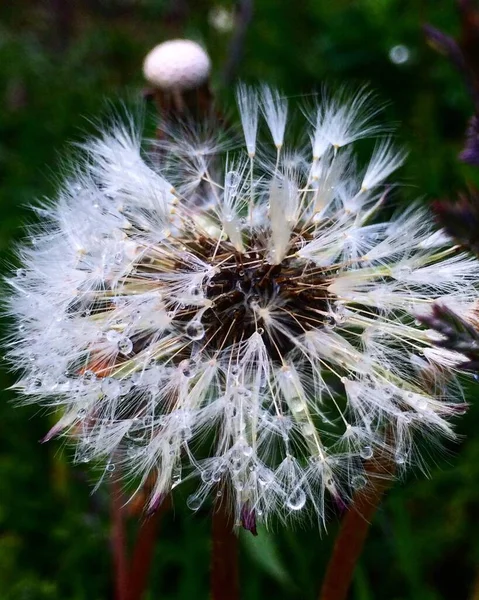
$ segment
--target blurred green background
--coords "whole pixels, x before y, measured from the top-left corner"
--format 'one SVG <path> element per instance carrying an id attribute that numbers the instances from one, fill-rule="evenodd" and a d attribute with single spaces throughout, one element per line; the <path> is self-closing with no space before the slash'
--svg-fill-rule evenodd
<path id="1" fill-rule="evenodd" d="M 33 219 L 27 204 L 54 192 L 61 175 L 59 156 L 70 152 L 70 142 L 81 140 L 107 108 L 121 99 L 141 104 L 143 84 L 141 70 L 143 56 L 154 45 L 170 37 L 189 36 L 207 46 L 214 63 L 213 85 L 221 101 L 231 100 L 231 86 L 222 86 L 222 75 L 232 35 L 227 26 L 233 3 L 207 0 L 18 0 L 0 3 L 0 248 L 3 273 L 15 262 L 12 249 L 23 234 L 22 225 Z M 249 82 L 261 80 L 278 86 L 291 96 L 318 90 L 323 82 L 369 82 L 388 103 L 385 116 L 399 124 L 398 137 L 410 150 L 409 161 L 400 174 L 403 202 L 419 196 L 429 199 L 453 196 L 477 175 L 456 160 L 471 106 L 460 77 L 443 57 L 435 54 L 425 43 L 420 24 L 428 21 L 454 35 L 460 31 L 454 0 L 255 0 L 253 18 L 247 30 L 237 76 Z M 0 600 L 98 600 L 112 598 L 107 485 L 91 496 L 96 474 L 70 464 L 71 453 L 56 441 L 43 445 L 37 442 L 51 426 L 51 418 L 32 407 L 14 407 L 14 392 L 3 391 L 0 406 Z M 479 598 L 479 406 L 474 404 L 475 388 L 468 391 L 471 408 L 459 425 L 461 440 L 431 468 L 430 479 L 418 472 L 395 484 L 376 517 L 350 595 L 356 600 L 455 600 Z M 241 535 L 242 597 L 246 599 L 273 598 L 316 598 L 338 523 L 333 521 L 321 537 L 313 526 L 295 530 L 261 531 L 257 539 L 246 533 Z M 163 519 L 147 599 L 203 599 L 208 597 L 209 512 L 193 515 L 179 498 Z M 0 388 L 5 389 L 13 383 L 13 376 L 3 369 Z"/>

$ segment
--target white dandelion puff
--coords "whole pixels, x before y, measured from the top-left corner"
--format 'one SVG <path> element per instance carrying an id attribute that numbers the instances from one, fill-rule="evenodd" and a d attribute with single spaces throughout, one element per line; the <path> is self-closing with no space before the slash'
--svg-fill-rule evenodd
<path id="1" fill-rule="evenodd" d="M 356 167 L 351 142 L 380 131 L 371 118 L 377 111 L 368 94 L 326 99 L 306 129 L 313 142 L 312 152 L 288 147 L 284 140 L 287 104 L 270 88 L 263 89 L 262 107 L 274 144 L 258 142 L 258 95 L 241 86 L 238 95 L 246 146 L 234 149 L 209 136 L 206 144 L 196 135 L 163 141 L 160 156 L 141 147 L 140 136 L 133 128 L 117 126 L 84 145 L 85 158 L 54 202 L 39 209 L 39 222 L 19 252 L 22 267 L 7 280 L 12 289 L 7 309 L 16 324 L 7 342 L 9 360 L 22 374 L 16 387 L 26 401 L 63 409 L 61 418 L 47 436 L 62 435 L 77 440 L 77 461 L 103 460 L 107 470 L 130 474 L 140 487 L 145 480 L 154 481 L 150 507 L 188 478 L 197 477 L 198 487 L 187 503 L 194 511 L 218 493 L 227 500 L 237 520 L 253 530 L 256 522 L 314 516 L 323 524 L 330 499 L 342 503 L 370 481 L 365 463 L 385 456 L 403 466 L 421 462 L 416 437 L 453 436 L 450 420 L 464 405 L 455 374 L 465 358 L 458 352 L 436 348 L 434 336 L 416 320 L 439 299 L 455 307 L 469 304 L 477 297 L 478 263 L 457 249 L 423 209 L 414 204 L 385 221 L 380 216 L 385 193 L 380 184 L 404 161 L 387 140 L 377 145 L 368 167 Z"/>

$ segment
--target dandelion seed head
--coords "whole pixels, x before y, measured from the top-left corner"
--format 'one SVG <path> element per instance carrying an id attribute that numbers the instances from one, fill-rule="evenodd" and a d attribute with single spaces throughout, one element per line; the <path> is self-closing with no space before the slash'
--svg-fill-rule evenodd
<path id="1" fill-rule="evenodd" d="M 63 409 L 61 418 L 45 439 L 61 434 L 77 441 L 77 461 L 104 460 L 105 472 L 129 473 L 139 484 L 154 477 L 150 509 L 187 478 L 196 477 L 199 486 L 187 503 L 195 511 L 220 493 L 230 505 L 236 521 L 253 530 L 258 522 L 314 516 L 323 524 L 330 501 L 343 505 L 353 493 L 369 485 L 367 461 L 394 460 L 400 469 L 421 461 L 415 437 L 454 436 L 449 420 L 464 406 L 455 375 L 462 354 L 437 347 L 430 333 L 415 319 L 440 299 L 456 305 L 469 305 L 477 294 L 478 264 L 451 243 L 444 232 L 436 232 L 427 211 L 414 204 L 386 221 L 381 216 L 389 177 L 405 158 L 384 138 L 376 147 L 366 168 L 356 166 L 353 153 L 354 140 L 381 131 L 370 119 L 377 111 L 366 92 L 324 100 L 305 120 L 311 148 L 289 147 L 286 135 L 287 101 L 278 93 L 263 87 L 261 95 L 243 86 L 237 91 L 246 147 L 224 149 L 220 141 L 177 138 L 162 142 L 161 163 L 154 149 L 143 149 L 135 127 L 117 125 L 85 145 L 85 159 L 54 202 L 39 208 L 39 223 L 19 252 L 22 265 L 8 280 L 12 290 L 8 309 L 16 324 L 8 341 L 10 362 L 23 373 L 16 387 L 26 401 Z M 263 114 L 272 141 L 262 142 L 259 115 Z"/>
<path id="2" fill-rule="evenodd" d="M 154 86 L 166 90 L 176 89 L 185 90 L 195 88 L 207 81 L 211 67 L 211 61 L 205 50 L 196 42 L 186 39 L 177 39 L 164 42 L 156 46 L 149 52 L 144 61 L 143 68 L 144 75 L 147 81 Z"/>

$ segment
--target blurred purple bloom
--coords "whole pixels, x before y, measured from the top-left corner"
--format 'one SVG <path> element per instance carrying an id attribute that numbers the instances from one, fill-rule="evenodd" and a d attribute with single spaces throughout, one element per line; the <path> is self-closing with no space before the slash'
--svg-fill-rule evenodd
<path id="1" fill-rule="evenodd" d="M 241 510 L 241 523 L 244 529 L 248 530 L 255 536 L 257 536 L 256 519 L 256 515 L 254 510 L 249 507 L 246 503 Z"/>
<path id="2" fill-rule="evenodd" d="M 479 166 L 479 119 L 477 115 L 474 115 L 470 120 L 466 135 L 466 144 L 459 156 L 460 160 L 464 162 L 475 166 Z"/>

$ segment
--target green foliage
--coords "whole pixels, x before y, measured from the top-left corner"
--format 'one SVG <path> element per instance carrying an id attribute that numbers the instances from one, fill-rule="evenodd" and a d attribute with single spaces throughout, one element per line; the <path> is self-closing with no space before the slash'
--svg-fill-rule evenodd
<path id="1" fill-rule="evenodd" d="M 213 82 L 221 100 L 231 98 L 231 88 L 221 88 L 221 68 L 228 52 L 229 36 L 210 27 L 207 16 L 214 3 L 208 0 L 190 2 L 185 14 L 180 13 L 183 3 L 170 3 L 151 0 L 112 0 L 46 3 L 18 0 L 0 6 L 0 250 L 4 273 L 15 260 L 12 246 L 22 235 L 21 225 L 33 218 L 26 205 L 45 195 L 52 195 L 60 177 L 58 153 L 70 152 L 68 144 L 94 129 L 96 117 L 107 112 L 108 103 L 142 98 L 141 62 L 144 55 L 156 42 L 180 34 L 199 39 L 209 48 L 215 67 Z M 398 135 L 410 150 L 410 157 L 400 176 L 406 185 L 399 200 L 406 202 L 419 195 L 429 198 L 454 196 L 474 173 L 456 162 L 471 106 L 459 76 L 443 58 L 435 54 L 425 45 L 420 28 L 424 19 L 455 34 L 460 24 L 453 3 L 428 3 L 416 0 L 338 0 L 334 2 L 257 0 L 254 17 L 247 33 L 238 75 L 248 81 L 265 80 L 294 95 L 318 90 L 323 83 L 370 82 L 383 100 L 390 101 L 385 114 L 399 124 Z M 91 497 L 94 474 L 69 464 L 70 453 L 57 442 L 40 445 L 38 441 L 50 427 L 50 418 L 31 407 L 14 408 L 13 392 L 6 390 L 0 408 L 0 600 L 100 600 L 112 597 L 107 484 Z M 433 467 L 429 479 L 421 476 L 397 483 L 379 511 L 356 577 L 352 597 L 358 600 L 459 600 L 470 596 L 479 565 L 479 523 L 476 516 L 479 505 L 479 407 L 473 407 L 460 425 L 465 438 Z M 261 532 L 257 539 L 241 534 L 243 598 L 316 598 L 338 523 L 332 521 L 329 532 L 320 537 L 314 525 L 295 531 Z M 208 591 L 209 514 L 191 515 L 180 498 L 163 520 L 147 599 L 207 599 Z M 399 43 L 408 47 L 410 60 L 402 64 L 391 63 L 388 52 Z M 7 389 L 14 381 L 5 369 L 0 375 L 0 389 Z M 476 386 L 468 391 L 471 404 L 477 392 Z M 63 14 L 60 5 L 73 5 Z"/>

